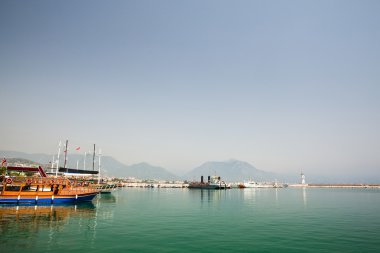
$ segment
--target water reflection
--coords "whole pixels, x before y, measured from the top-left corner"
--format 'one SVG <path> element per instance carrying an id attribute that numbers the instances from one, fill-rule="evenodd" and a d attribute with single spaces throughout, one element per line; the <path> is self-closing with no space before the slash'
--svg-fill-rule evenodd
<path id="1" fill-rule="evenodd" d="M 2 219 L 6 216 L 14 216 L 16 220 L 21 220 L 25 217 L 44 217 L 50 220 L 59 220 L 63 219 L 68 216 L 73 215 L 90 215 L 94 213 L 95 206 L 91 201 L 86 203 L 82 203 L 74 205 L 56 205 L 58 204 L 50 205 L 4 205 L 0 206 L 0 216 Z"/>
<path id="2" fill-rule="evenodd" d="M 90 218 L 94 217 L 95 213 L 95 205 L 91 202 L 86 203 L 82 203 L 75 205 L 40 205 L 36 206 L 28 205 L 6 205 L 0 206 L 0 221 L 2 226 L 10 222 L 15 223 L 22 223 L 24 227 L 27 223 L 36 223 L 40 222 L 45 225 L 44 221 L 49 222 L 59 222 L 63 221 L 68 217 L 73 217 Z"/>
<path id="3" fill-rule="evenodd" d="M 222 190 L 206 189 L 189 189 L 189 194 L 191 194 L 193 198 L 199 198 L 202 204 L 203 203 L 208 203 L 217 202 L 226 197 L 226 190 Z"/>
<path id="4" fill-rule="evenodd" d="M 73 233 L 77 233 L 85 235 L 87 242 L 91 245 L 95 244 L 98 229 L 100 224 L 104 224 L 104 220 L 109 220 L 114 218 L 114 209 L 118 199 L 112 194 L 103 194 L 97 196 L 92 202 L 80 203 L 73 205 L 66 204 L 58 205 L 57 204 L 51 205 L 0 205 L 0 245 L 3 245 L 7 250 L 15 249 L 14 242 L 15 238 L 25 238 L 24 245 L 18 244 L 17 248 L 29 247 L 34 248 L 39 235 L 46 233 L 46 237 L 47 247 L 52 247 L 60 241 L 65 240 L 62 236 L 62 231 L 73 231 Z"/>
<path id="5" fill-rule="evenodd" d="M 240 190 L 243 194 L 244 200 L 249 201 L 255 201 L 256 197 L 257 189 L 253 188 L 247 188 L 243 189 L 240 189 Z"/>
<path id="6" fill-rule="evenodd" d="M 96 217 L 95 222 L 97 222 L 97 219 L 101 218 L 103 220 L 108 220 L 113 219 L 114 212 L 114 208 L 117 201 L 117 198 L 112 194 L 101 194 L 99 195 L 98 195 L 94 202 L 97 209 Z"/>
<path id="7" fill-rule="evenodd" d="M 307 196 L 306 189 L 304 186 L 302 189 L 302 192 L 303 204 L 305 208 L 307 205 Z"/>
<path id="8" fill-rule="evenodd" d="M 96 210 L 93 203 L 89 202 L 90 203 L 83 203 L 75 205 L 40 205 L 36 206 L 26 205 L 10 205 L 0 206 L 0 234 L 1 238 L 6 239 L 9 234 L 20 233 L 31 235 L 37 232 L 41 229 L 50 229 L 63 227 L 69 218 L 92 219 L 95 217 Z"/>
<path id="9" fill-rule="evenodd" d="M 98 195 L 96 199 L 95 198 L 95 202 L 98 204 L 103 203 L 116 203 L 117 199 L 116 198 L 113 194 L 101 194 L 99 195 Z"/>

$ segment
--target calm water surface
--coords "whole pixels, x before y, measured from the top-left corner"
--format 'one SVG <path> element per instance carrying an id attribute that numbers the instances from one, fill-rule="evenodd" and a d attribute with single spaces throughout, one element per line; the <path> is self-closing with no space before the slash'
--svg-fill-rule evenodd
<path id="1" fill-rule="evenodd" d="M 129 188 L 116 191 L 109 196 L 101 195 L 88 204 L 59 206 L 0 206 L 0 252 L 6 252 L 127 252 L 380 252 L 380 189 L 255 189 L 211 191 L 182 189 L 151 189 Z"/>

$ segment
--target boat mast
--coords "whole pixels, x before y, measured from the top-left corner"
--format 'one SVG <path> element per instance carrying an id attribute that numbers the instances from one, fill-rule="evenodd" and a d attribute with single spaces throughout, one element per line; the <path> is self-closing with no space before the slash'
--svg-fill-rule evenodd
<path id="1" fill-rule="evenodd" d="M 55 161 L 55 157 L 53 154 L 53 158 L 51 164 L 51 172 L 53 172 Z"/>
<path id="2" fill-rule="evenodd" d="M 87 152 L 85 152 L 84 155 L 84 159 L 83 170 L 87 169 L 86 168 L 86 158 Z"/>
<path id="3" fill-rule="evenodd" d="M 94 172 L 95 164 L 95 145 L 94 143 L 93 157 L 93 170 Z"/>
<path id="4" fill-rule="evenodd" d="M 99 149 L 99 155 L 98 153 L 99 157 L 99 162 L 98 167 L 99 165 L 98 170 L 98 185 L 100 182 L 100 178 L 101 164 L 101 155 L 102 157 L 101 149 Z"/>
<path id="5" fill-rule="evenodd" d="M 59 162 L 60 156 L 61 144 L 61 140 L 59 143 L 58 152 L 56 164 L 56 175 L 55 175 L 57 178 L 59 167 Z"/>
<path id="6" fill-rule="evenodd" d="M 65 157 L 64 164 L 64 168 L 66 168 L 67 160 L 68 146 L 68 140 L 66 140 L 65 151 Z"/>

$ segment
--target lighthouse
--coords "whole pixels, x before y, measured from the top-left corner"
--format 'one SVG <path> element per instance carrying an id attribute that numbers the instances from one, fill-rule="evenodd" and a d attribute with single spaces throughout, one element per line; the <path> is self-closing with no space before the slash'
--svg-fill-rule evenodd
<path id="1" fill-rule="evenodd" d="M 301 170 L 301 184 L 304 185 L 306 184 L 305 180 L 305 176 Z"/>

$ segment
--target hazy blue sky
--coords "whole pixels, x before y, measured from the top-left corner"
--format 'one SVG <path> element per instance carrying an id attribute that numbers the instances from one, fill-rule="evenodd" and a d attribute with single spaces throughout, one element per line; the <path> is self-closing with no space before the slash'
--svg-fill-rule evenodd
<path id="1" fill-rule="evenodd" d="M 88 151 L 95 142 L 104 152 L 127 164 L 144 161 L 180 173 L 188 171 L 206 161 L 214 160 L 219 161 L 233 158 L 246 161 L 263 170 L 296 173 L 301 169 L 310 174 L 362 174 L 380 176 L 380 1 L 357 0 L 295 1 L 143 1 L 16 1 L 1 0 L 0 5 L 0 149 L 55 154 L 59 140 L 69 139 L 71 147 L 80 146 Z"/>

